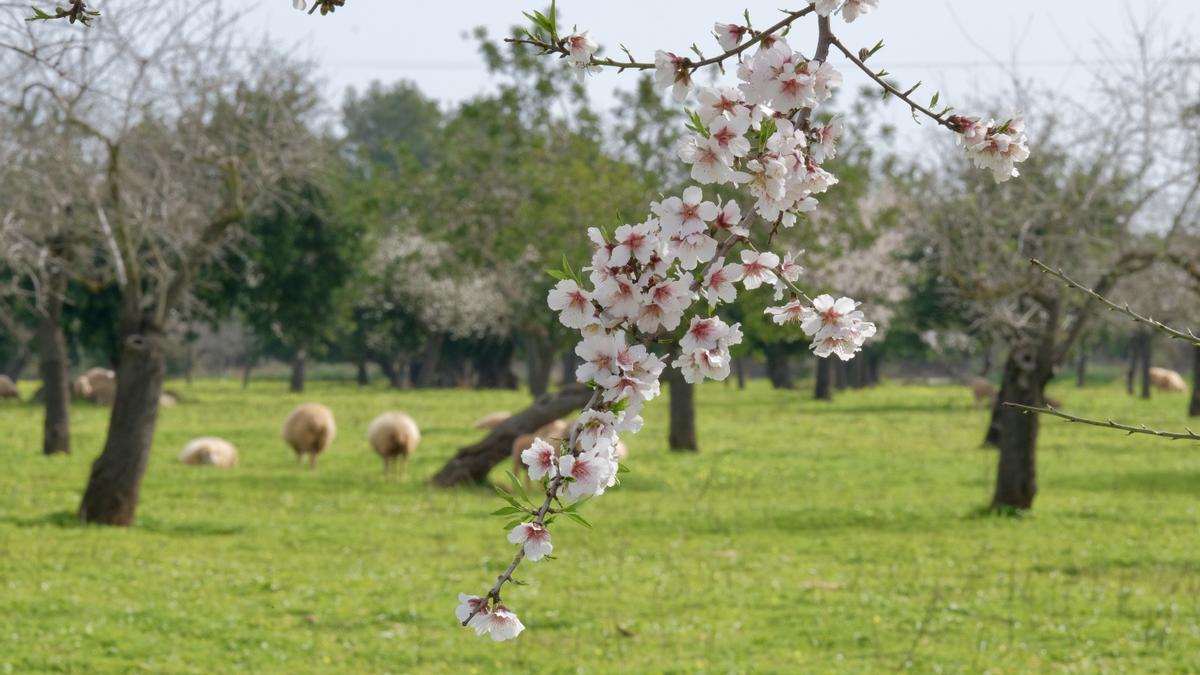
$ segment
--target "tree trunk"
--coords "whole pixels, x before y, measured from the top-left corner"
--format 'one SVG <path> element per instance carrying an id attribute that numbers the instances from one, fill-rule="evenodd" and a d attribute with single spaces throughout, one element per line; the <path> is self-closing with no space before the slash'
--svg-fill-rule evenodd
<path id="1" fill-rule="evenodd" d="M 527 376 L 530 393 L 536 398 L 541 396 L 548 391 L 554 357 L 553 351 L 550 341 L 544 334 L 532 332 L 526 335 L 526 354 Z"/>
<path id="2" fill-rule="evenodd" d="M 293 360 L 289 387 L 289 391 L 293 393 L 300 393 L 304 391 L 305 381 L 306 362 L 307 358 L 306 350 L 300 349 L 295 354 Z"/>
<path id="3" fill-rule="evenodd" d="M 358 386 L 363 387 L 370 385 L 370 381 L 367 362 L 363 359 L 356 360 L 356 382 Z"/>
<path id="4" fill-rule="evenodd" d="M 65 279 L 56 274 L 61 279 L 60 283 L 51 278 L 44 309 L 39 316 L 37 332 L 43 399 L 45 410 L 43 433 L 43 454 L 70 453 L 70 394 L 66 343 L 61 322 Z"/>
<path id="5" fill-rule="evenodd" d="M 165 362 L 162 332 L 155 327 L 120 331 L 121 352 L 117 372 L 117 389 L 104 450 L 92 465 L 89 481 L 79 509 L 79 518 L 86 523 L 127 526 L 133 523 L 138 502 L 140 487 L 148 461 L 154 433 L 162 384 L 165 377 Z"/>
<path id="6" fill-rule="evenodd" d="M 815 400 L 833 401 L 832 372 L 833 369 L 830 357 L 825 358 L 815 357 L 817 361 L 814 396 Z"/>
<path id="7" fill-rule="evenodd" d="M 669 389 L 669 431 L 668 438 L 669 448 L 674 451 L 684 451 L 699 452 L 696 430 L 695 395 L 695 386 L 685 380 L 677 368 L 667 367 L 665 375 Z"/>
<path id="8" fill-rule="evenodd" d="M 999 455 L 995 489 L 992 504 L 993 508 L 1031 509 L 1037 492 L 1036 473 L 1036 450 L 1039 427 L 1039 416 L 1000 404 L 1008 402 L 1037 407 L 1044 405 L 1044 388 L 1052 373 L 1053 347 L 1051 343 L 1049 350 L 1028 346 L 1015 348 L 1006 360 L 1000 392 L 997 396 L 989 436 L 993 428 Z"/>
<path id="9" fill-rule="evenodd" d="M 1200 417 L 1200 345 L 1192 347 L 1193 359 L 1193 383 L 1188 415 L 1192 417 Z"/>
<path id="10" fill-rule="evenodd" d="M 794 389 L 795 386 L 791 371 L 789 357 L 786 346 L 781 343 L 767 343 L 762 347 L 766 357 L 766 367 L 769 379 L 775 389 Z"/>
<path id="11" fill-rule="evenodd" d="M 746 356 L 734 358 L 734 369 L 737 382 L 737 388 L 740 390 L 744 390 L 746 386 Z"/>
<path id="12" fill-rule="evenodd" d="M 1142 331 L 1141 344 L 1141 359 L 1140 366 L 1141 388 L 1141 398 L 1150 400 L 1151 396 L 1150 370 L 1152 362 L 1152 340 L 1149 331 Z"/>
<path id="13" fill-rule="evenodd" d="M 867 355 L 866 362 L 866 376 L 867 384 L 872 386 L 880 383 L 880 375 L 879 373 L 882 357 L 878 352 L 872 351 Z"/>
<path id="14" fill-rule="evenodd" d="M 452 459 L 447 462 L 432 479 L 434 485 L 447 487 L 463 483 L 483 483 L 494 466 L 511 458 L 513 444 L 517 437 L 534 431 L 548 423 L 561 418 L 587 404 L 593 391 L 581 385 L 569 385 L 556 393 L 546 395 L 538 399 L 529 407 L 506 420 L 495 428 L 482 440 L 472 445 L 461 448 Z"/>

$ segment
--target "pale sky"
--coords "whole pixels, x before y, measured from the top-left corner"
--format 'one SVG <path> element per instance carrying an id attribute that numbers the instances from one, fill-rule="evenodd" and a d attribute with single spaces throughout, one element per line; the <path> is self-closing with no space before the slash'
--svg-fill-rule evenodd
<path id="1" fill-rule="evenodd" d="M 870 46 L 883 37 L 887 47 L 870 62 L 877 67 L 886 67 L 904 86 L 923 80 L 924 99 L 938 89 L 943 100 L 965 111 L 974 102 L 1010 85 L 1014 72 L 1026 83 L 1086 100 L 1090 69 L 1103 55 L 1099 37 L 1125 47 L 1131 16 L 1143 20 L 1148 12 L 1158 12 L 1168 26 L 1194 45 L 1200 4 L 1197 0 L 928 0 L 882 0 L 877 11 L 850 24 L 835 18 L 835 32 L 851 47 Z M 448 104 L 488 91 L 492 85 L 467 31 L 482 24 L 494 35 L 505 34 L 510 24 L 525 23 L 520 11 L 543 7 L 537 0 L 466 0 L 431 2 L 402 2 L 395 0 L 352 0 L 331 16 L 308 15 L 292 9 L 290 0 L 226 0 L 227 6 L 249 11 L 249 25 L 286 44 L 293 44 L 318 61 L 331 103 L 339 103 L 347 86 L 362 88 L 371 81 L 412 80 L 430 97 Z M 717 0 L 662 1 L 638 0 L 559 0 L 560 22 L 590 30 L 609 55 L 619 55 L 618 42 L 627 45 L 639 60 L 651 60 L 656 47 L 683 54 L 694 41 L 709 55 L 720 51 L 710 33 L 714 20 L 737 21 L 747 7 L 756 26 L 770 25 L 779 17 L 777 0 L 734 3 Z M 611 90 L 634 77 L 608 72 L 591 79 L 590 91 L 596 103 L 606 109 L 612 106 Z M 815 37 L 815 22 L 807 22 L 789 41 L 807 53 Z M 847 77 L 847 87 L 864 82 L 843 59 L 834 61 Z M 988 115 L 1008 115 L 1012 110 L 973 111 Z M 894 105 L 898 121 L 908 116 L 900 105 Z"/>

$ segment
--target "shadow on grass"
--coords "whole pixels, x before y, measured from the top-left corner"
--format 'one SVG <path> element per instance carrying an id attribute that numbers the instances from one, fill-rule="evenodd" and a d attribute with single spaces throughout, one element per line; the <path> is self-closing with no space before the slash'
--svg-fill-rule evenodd
<path id="1" fill-rule="evenodd" d="M 1192 471 L 1153 471 L 1147 472 L 1116 474 L 1089 474 L 1060 477 L 1053 480 L 1053 488 L 1063 487 L 1091 492 L 1108 493 L 1112 492 L 1167 493 L 1182 495 L 1200 496 L 1200 472 Z"/>
<path id="2" fill-rule="evenodd" d="M 174 536 L 226 536 L 240 534 L 244 527 L 201 522 L 188 522 L 180 523 L 163 521 L 155 518 L 139 518 L 134 529 L 159 534 Z M 90 526 L 80 521 L 76 512 L 59 511 L 43 515 L 23 518 L 19 517 L 7 517 L 0 520 L 23 528 L 55 527 L 62 529 L 82 529 Z"/>

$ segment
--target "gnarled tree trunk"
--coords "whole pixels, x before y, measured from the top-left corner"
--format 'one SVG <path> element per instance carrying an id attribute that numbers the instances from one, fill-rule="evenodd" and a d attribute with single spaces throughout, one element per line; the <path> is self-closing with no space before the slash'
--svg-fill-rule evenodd
<path id="1" fill-rule="evenodd" d="M 1037 492 L 1036 471 L 1036 451 L 1040 417 L 1002 404 L 1007 402 L 1036 407 L 1044 406 L 1044 389 L 1053 372 L 1053 345 L 1030 345 L 1016 347 L 1010 354 L 1004 366 L 1002 384 L 993 413 L 992 427 L 999 454 L 996 482 L 992 503 L 992 508 L 1030 509 Z"/>
<path id="2" fill-rule="evenodd" d="M 162 332 L 155 326 L 140 326 L 131 330 L 123 328 L 120 335 L 120 358 L 117 370 L 117 391 L 104 450 L 92 465 L 89 481 L 79 509 L 79 518 L 87 523 L 127 526 L 133 522 L 138 502 L 141 483 L 148 461 L 156 423 L 160 395 L 166 372 Z"/>
<path id="3" fill-rule="evenodd" d="M 517 437 L 529 433 L 586 405 L 593 394 L 591 390 L 581 385 L 571 385 L 555 393 L 546 395 L 536 400 L 531 406 L 507 419 L 491 431 L 485 438 L 474 444 L 461 448 L 452 459 L 447 462 L 431 480 L 434 485 L 447 487 L 463 483 L 483 483 L 492 468 L 511 457 L 513 444 Z"/>
<path id="4" fill-rule="evenodd" d="M 674 451 L 688 451 L 695 452 L 699 451 L 696 430 L 695 395 L 695 386 L 685 380 L 678 368 L 668 367 L 664 375 L 668 383 L 669 393 L 669 431 L 668 438 L 669 448 Z"/>
<path id="5" fill-rule="evenodd" d="M 43 454 L 70 453 L 70 396 L 66 342 L 62 327 L 63 293 L 65 289 L 65 277 L 55 273 L 49 281 L 46 299 L 38 320 L 37 333 L 39 356 L 39 367 L 42 380 L 42 390 L 45 413 L 43 431 Z"/>

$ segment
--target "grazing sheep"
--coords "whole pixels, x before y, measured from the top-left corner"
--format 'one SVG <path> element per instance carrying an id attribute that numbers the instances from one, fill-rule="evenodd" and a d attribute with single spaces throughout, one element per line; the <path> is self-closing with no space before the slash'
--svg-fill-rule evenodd
<path id="1" fill-rule="evenodd" d="M 1149 370 L 1150 384 L 1154 388 L 1161 391 L 1174 393 L 1179 392 L 1186 392 L 1187 388 L 1186 383 L 1182 376 L 1178 373 L 1170 369 L 1157 367 L 1151 367 Z"/>
<path id="2" fill-rule="evenodd" d="M 168 392 L 164 392 L 160 394 L 159 401 L 159 407 L 166 408 L 174 407 L 178 402 L 178 397 L 172 393 Z"/>
<path id="3" fill-rule="evenodd" d="M 19 392 L 14 381 L 6 375 L 0 375 L 0 399 L 6 399 L 10 398 L 20 400 Z"/>
<path id="4" fill-rule="evenodd" d="M 996 394 L 996 388 L 994 384 L 985 378 L 979 377 L 972 380 L 971 386 L 974 398 L 975 407 L 990 404 Z"/>
<path id="5" fill-rule="evenodd" d="M 407 460 L 420 443 L 420 431 L 414 420 L 403 412 L 385 412 L 377 417 L 370 425 L 368 431 L 368 441 L 377 454 L 381 456 L 384 462 L 384 476 L 393 474 L 394 463 L 399 459 L 401 479 L 405 477 Z"/>
<path id="6" fill-rule="evenodd" d="M 282 434 L 283 438 L 297 454 L 298 461 L 303 461 L 304 456 L 308 454 L 309 468 L 315 468 L 317 455 L 325 450 L 332 442 L 336 433 L 336 427 L 332 412 L 325 406 L 314 403 L 308 403 L 297 407 L 287 418 L 284 424 Z"/>
<path id="7" fill-rule="evenodd" d="M 92 368 L 71 383 L 71 391 L 74 396 L 102 405 L 110 405 L 115 401 L 116 389 L 115 371 L 99 368 Z"/>
<path id="8" fill-rule="evenodd" d="M 209 465 L 224 468 L 230 468 L 238 466 L 238 452 L 235 446 L 230 442 L 220 438 L 210 437 L 205 437 L 192 440 L 184 447 L 179 456 L 179 462 L 188 465 Z"/>
<path id="9" fill-rule="evenodd" d="M 500 424 L 508 419 L 513 415 L 509 412 L 495 412 L 478 419 L 473 423 L 473 427 L 477 429 L 494 429 Z"/>

